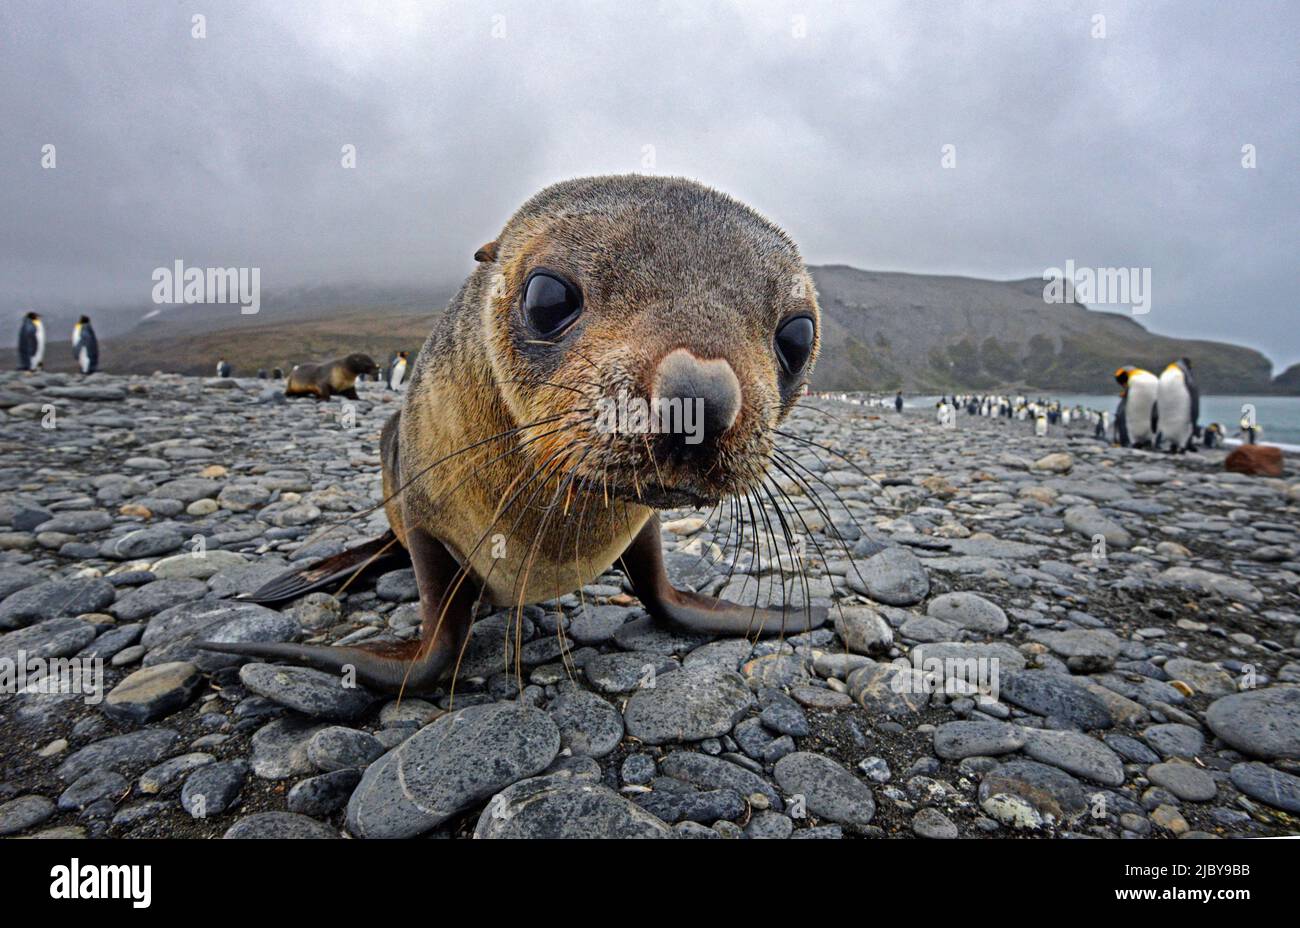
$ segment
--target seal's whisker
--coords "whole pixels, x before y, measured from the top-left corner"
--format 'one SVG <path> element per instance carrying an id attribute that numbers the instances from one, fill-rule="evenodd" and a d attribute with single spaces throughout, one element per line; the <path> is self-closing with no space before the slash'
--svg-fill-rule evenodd
<path id="1" fill-rule="evenodd" d="M 583 499 L 583 504 L 578 519 L 577 527 L 574 533 L 574 561 L 576 566 L 580 558 L 580 547 L 579 542 L 582 536 L 588 506 L 593 497 L 587 488 L 589 478 L 584 475 L 578 489 L 578 493 Z M 569 648 L 565 646 L 564 632 L 562 623 L 556 622 L 556 636 L 560 646 L 561 660 L 569 680 L 576 682 L 576 668 L 572 661 L 572 657 Z M 588 574 L 592 573 L 590 559 L 581 558 Z M 580 604 L 585 605 L 585 597 L 580 586 L 579 590 Z"/>
<path id="2" fill-rule="evenodd" d="M 535 556 L 539 540 L 542 536 L 555 510 L 556 501 L 564 491 L 565 481 L 562 476 L 551 496 L 551 502 L 542 508 L 542 515 L 538 522 L 531 541 L 525 552 L 523 572 L 515 575 L 515 590 L 518 594 L 518 605 L 516 614 L 515 635 L 516 679 L 521 695 L 523 686 L 522 682 L 520 650 L 522 646 L 522 632 L 524 601 L 526 595 L 528 578 Z M 572 459 L 572 444 L 566 451 L 566 457 L 546 479 L 544 485 L 548 485 L 555 473 L 563 469 L 567 475 L 572 471 L 564 466 Z"/>
<path id="3" fill-rule="evenodd" d="M 507 438 L 527 429 L 555 422 L 565 418 L 565 414 L 558 414 L 512 428 L 472 443 L 446 455 L 423 467 L 407 480 L 392 494 L 368 510 L 356 515 L 364 515 L 375 511 L 400 495 L 412 484 L 434 468 L 460 455 L 489 443 Z M 530 441 L 539 439 L 563 430 L 563 427 L 536 437 Z"/>
<path id="4" fill-rule="evenodd" d="M 818 413 L 838 422 L 847 424 L 850 420 L 846 417 L 841 415 L 837 415 L 823 408 L 811 404 L 811 402 L 796 402 L 792 408 Z"/>
<path id="5" fill-rule="evenodd" d="M 465 563 L 453 577 L 452 592 L 444 597 L 443 605 L 436 623 L 433 635 L 428 636 L 426 645 L 422 642 L 406 669 L 397 692 L 397 699 L 401 700 L 411 673 L 418 664 L 434 646 L 451 602 L 455 594 L 469 575 L 469 566 Z M 449 692 L 449 705 L 454 704 L 454 690 L 461 659 L 470 636 L 466 635 L 459 652 L 452 673 Z"/>
<path id="6" fill-rule="evenodd" d="M 463 563 L 469 565 L 503 515 L 526 489 L 540 476 L 551 463 L 568 449 L 571 445 L 565 445 L 553 453 L 529 474 L 520 473 L 507 489 L 508 497 L 503 497 L 492 520 L 481 534 L 476 544 L 463 558 Z M 476 609 L 481 600 L 489 578 L 496 566 L 496 561 L 483 579 L 480 594 L 475 603 Z M 446 597 L 448 603 L 463 581 L 462 576 L 452 590 L 452 594 Z M 526 504 L 512 528 L 511 534 L 527 510 Z M 535 496 L 545 484 L 545 478 L 534 490 Z M 523 485 L 510 492 L 520 480 L 524 480 Z M 443 620 L 440 615 L 439 624 Z"/>
<path id="7" fill-rule="evenodd" d="M 368 567 L 380 558 L 398 542 L 395 535 L 392 539 L 360 565 L 356 569 L 333 594 L 336 597 L 345 592 L 352 583 L 365 572 Z"/>
<path id="8" fill-rule="evenodd" d="M 788 506 L 803 527 L 805 535 L 815 547 L 824 569 L 827 562 L 827 558 L 824 550 L 805 520 L 801 511 L 789 494 L 783 487 L 772 478 L 769 486 L 784 498 Z M 811 607 L 811 599 L 809 596 L 806 611 L 810 619 Z M 835 604 L 839 610 L 838 600 Z"/>
<path id="9" fill-rule="evenodd" d="M 464 655 L 468 646 L 471 636 L 466 634 L 457 655 L 452 671 L 451 678 L 448 689 L 448 705 L 454 711 L 454 698 L 456 682 L 458 678 L 459 670 L 462 664 Z"/>
<path id="10" fill-rule="evenodd" d="M 647 456 L 654 467 L 656 478 L 662 491 L 668 489 L 663 479 L 663 476 L 659 469 L 657 460 L 650 443 L 649 436 L 644 434 L 641 436 L 646 448 Z"/>
<path id="11" fill-rule="evenodd" d="M 799 508 L 790 495 L 775 479 L 771 479 L 771 487 L 785 499 L 790 509 L 799 519 L 807 536 L 816 548 L 823 565 L 827 564 L 828 560 L 825 550 L 817 539 L 815 533 L 810 529 Z M 787 473 L 779 463 L 773 462 L 783 473 Z M 813 500 L 815 508 L 819 501 Z"/>
<path id="12" fill-rule="evenodd" d="M 384 501 L 362 512 L 350 514 L 331 523 L 319 532 L 314 533 L 303 542 L 304 545 L 315 544 L 328 538 L 342 527 L 346 523 L 376 510 L 390 500 L 394 499 L 420 475 L 415 476 Z M 373 563 L 393 546 L 390 542 L 360 565 L 335 592 L 335 596 L 344 591 Z M 563 426 L 526 440 L 481 466 L 486 467 L 510 455 L 518 452 L 534 442 L 563 430 Z M 472 476 L 472 472 L 443 494 L 439 501 L 461 487 Z M 479 442 L 446 456 L 435 464 L 451 459 L 461 452 L 471 450 L 483 444 Z M 496 438 L 512 433 L 516 433 L 539 422 L 513 429 L 491 437 Z M 556 415 L 552 420 L 563 418 Z"/>
<path id="13" fill-rule="evenodd" d="M 719 500 L 711 509 L 704 519 L 704 524 L 697 534 L 702 533 L 709 528 L 709 524 L 715 515 L 719 516 L 719 524 L 721 524 L 721 500 Z M 716 565 L 716 559 L 711 559 L 701 542 L 701 552 L 698 557 L 699 561 L 709 560 L 710 566 Z"/>
<path id="14" fill-rule="evenodd" d="M 765 481 L 761 481 L 758 485 L 771 502 L 784 536 L 793 571 L 797 571 L 804 595 L 805 631 L 811 630 L 811 593 L 803 558 L 797 550 L 794 536 L 778 501 Z M 783 615 L 790 598 L 789 592 L 783 592 Z"/>
<path id="15" fill-rule="evenodd" d="M 561 477 L 551 502 L 545 509 L 543 516 L 540 520 L 526 556 L 524 572 L 516 578 L 516 587 L 519 593 L 518 618 L 516 625 L 516 678 L 521 696 L 523 691 L 521 654 L 522 646 L 522 624 L 528 578 L 535 560 L 539 542 L 555 510 L 556 498 L 563 494 L 575 478 L 577 469 L 592 451 L 589 447 L 581 454 L 576 462 L 567 467 L 565 474 Z"/>
<path id="16" fill-rule="evenodd" d="M 881 485 L 855 462 L 839 451 L 830 447 L 779 429 L 773 428 L 772 432 L 782 437 L 799 442 L 805 445 L 825 451 L 844 461 L 877 489 L 882 489 Z"/>
<path id="17" fill-rule="evenodd" d="M 761 568 L 760 540 L 758 519 L 754 514 L 754 505 L 752 494 L 746 489 L 743 495 L 745 505 L 749 512 L 749 518 L 753 536 L 752 543 L 752 556 L 751 569 L 757 570 Z M 746 634 L 746 639 L 753 629 L 758 610 L 758 592 L 761 587 L 759 581 L 755 578 L 755 600 L 751 610 L 751 614 Z M 761 624 L 760 631 L 754 635 L 751 645 L 756 645 L 758 640 L 761 636 Z M 742 593 L 746 586 L 747 582 L 742 582 Z"/>
<path id="18" fill-rule="evenodd" d="M 506 544 L 513 540 L 515 532 L 529 510 L 532 500 L 536 498 L 546 486 L 553 475 L 557 472 L 561 464 L 557 463 L 552 466 L 552 462 L 568 451 L 574 443 L 570 442 L 555 451 L 532 472 L 518 489 L 511 493 L 515 483 L 524 478 L 523 474 L 519 475 L 506 492 L 510 494 L 499 506 L 495 517 L 482 534 L 472 550 L 465 557 L 465 562 L 469 563 L 502 517 L 529 485 L 541 478 L 517 514 L 506 534 Z M 483 579 L 479 600 L 488 588 L 488 584 L 501 559 L 496 559 Z M 503 647 L 503 658 L 508 671 L 508 650 Z M 505 634 L 509 634 L 509 620 Z"/>
<path id="19" fill-rule="evenodd" d="M 780 579 L 782 622 L 778 638 L 779 642 L 784 640 L 785 628 L 785 617 L 787 612 L 788 598 L 786 591 L 786 580 L 785 569 L 770 518 L 762 501 L 754 492 L 754 488 L 750 487 L 749 492 L 753 498 L 763 522 L 767 537 L 768 546 L 777 567 L 778 575 Z"/>
<path id="20" fill-rule="evenodd" d="M 793 473 L 778 461 L 774 461 L 774 465 L 784 474 L 804 489 L 805 493 L 817 512 L 826 522 L 833 534 L 833 539 L 837 544 L 845 559 L 860 581 L 865 582 L 848 542 L 835 524 L 828 510 L 814 488 L 800 477 L 797 473 Z M 825 553 L 818 542 L 819 555 L 826 561 Z M 853 519 L 853 524 L 857 527 L 857 522 Z"/>
<path id="21" fill-rule="evenodd" d="M 733 493 L 731 497 L 733 516 L 735 521 L 737 538 L 727 575 L 724 580 L 723 587 L 728 585 L 735 573 L 744 544 L 745 512 L 737 495 Z M 727 540 L 730 545 L 730 533 Z"/>
<path id="22" fill-rule="evenodd" d="M 781 470 L 802 486 L 809 497 L 835 534 L 860 580 L 863 579 L 852 557 L 850 548 L 836 525 L 819 493 L 807 481 L 796 473 L 791 472 L 782 467 Z M 837 491 L 790 454 L 777 449 L 785 463 L 808 474 L 828 489 L 835 497 L 841 509 L 859 532 L 866 534 L 854 515 Z"/>
<path id="23" fill-rule="evenodd" d="M 848 551 L 845 541 L 834 523 L 829 507 L 816 488 L 794 468 L 800 469 L 807 473 L 813 474 L 808 468 L 787 452 L 777 448 L 772 463 L 781 473 L 796 484 L 813 504 L 835 532 L 847 555 Z M 843 500 L 836 495 L 837 504 L 845 516 L 861 531 L 863 529 Z M 826 487 L 834 492 L 833 487 Z"/>
<path id="24" fill-rule="evenodd" d="M 580 390 L 568 385 L 556 383 L 552 381 L 529 378 L 511 378 L 503 380 L 493 380 L 494 385 L 511 384 L 520 384 L 534 386 L 546 386 L 574 393 L 585 398 L 587 394 Z M 603 385 L 592 381 L 576 379 L 572 383 L 583 384 L 604 391 Z"/>
<path id="25" fill-rule="evenodd" d="M 509 638 L 513 624 L 515 642 L 514 646 L 516 681 L 522 695 L 521 657 L 524 597 L 523 592 L 526 588 L 526 578 L 522 579 L 516 574 L 516 589 L 521 592 L 517 611 L 513 608 L 506 610 L 507 622 L 503 644 L 503 670 L 508 676 L 510 669 L 510 655 Z M 552 478 L 562 470 L 565 461 L 560 461 L 548 472 L 524 504 L 510 531 L 509 536 L 512 540 L 519 523 L 531 508 L 534 501 L 550 483 Z M 558 487 L 552 495 L 552 503 L 542 508 L 542 515 L 529 546 L 529 553 L 533 550 L 553 510 L 554 499 L 561 492 Z M 566 460 L 572 446 L 565 447 Z M 513 613 L 515 622 L 509 621 Z"/>
<path id="26" fill-rule="evenodd" d="M 552 416 L 510 429 L 468 445 L 433 462 L 404 483 L 391 494 L 372 506 L 358 512 L 344 515 L 327 523 L 324 529 L 308 538 L 303 545 L 312 544 L 329 537 L 331 533 L 345 524 L 370 515 L 397 498 L 413 483 L 431 469 L 469 451 L 474 450 L 492 441 L 504 439 L 526 429 L 558 421 L 565 416 L 561 414 Z M 503 458 L 520 450 L 535 441 L 562 430 L 562 427 L 529 439 L 483 465 L 487 467 Z"/>

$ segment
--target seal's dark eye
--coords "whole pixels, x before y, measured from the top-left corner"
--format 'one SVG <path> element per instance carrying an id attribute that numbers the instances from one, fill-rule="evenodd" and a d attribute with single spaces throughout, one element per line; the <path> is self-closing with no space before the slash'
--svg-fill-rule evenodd
<path id="1" fill-rule="evenodd" d="M 782 365 L 787 373 L 793 375 L 801 371 L 808 361 L 814 344 L 815 328 L 812 319 L 806 316 L 799 316 L 785 322 L 777 331 L 775 338 L 775 346 Z"/>
<path id="2" fill-rule="evenodd" d="M 572 323 L 582 311 L 582 296 L 576 287 L 567 281 L 548 272 L 537 271 L 532 274 L 525 285 L 523 304 L 524 319 L 533 333 L 544 338 L 556 337 Z"/>

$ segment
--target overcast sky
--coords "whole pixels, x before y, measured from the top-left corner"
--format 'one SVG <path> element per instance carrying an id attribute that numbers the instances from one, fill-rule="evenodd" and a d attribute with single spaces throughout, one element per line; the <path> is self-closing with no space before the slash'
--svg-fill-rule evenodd
<path id="1" fill-rule="evenodd" d="M 1151 267 L 1152 311 L 1138 320 L 1156 332 L 1236 341 L 1261 349 L 1280 366 L 1300 360 L 1300 164 L 1300 4 L 1265 0 L 1149 2 L 902 3 L 512 2 L 122 2 L 5 0 L 0 6 L 0 312 L 48 305 L 149 302 L 152 270 L 180 258 L 195 266 L 259 266 L 263 291 L 313 282 L 449 283 L 466 275 L 474 248 L 493 237 L 513 209 L 547 182 L 590 173 L 639 171 L 692 176 L 745 199 L 787 227 L 811 263 L 842 262 L 865 268 L 1006 278 L 1037 276 L 1054 265 Z M 356 146 L 356 169 L 341 167 L 343 145 Z M 206 16 L 206 38 L 192 38 L 194 12 Z M 1245 144 L 1255 145 L 1257 168 L 1241 167 Z M 55 144 L 56 168 L 40 165 L 45 144 Z M 956 168 L 941 167 L 944 145 L 955 145 Z"/>

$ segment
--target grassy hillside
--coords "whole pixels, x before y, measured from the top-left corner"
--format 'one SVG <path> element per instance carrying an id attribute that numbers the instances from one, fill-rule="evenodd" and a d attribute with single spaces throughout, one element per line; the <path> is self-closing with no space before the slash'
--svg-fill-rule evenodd
<path id="1" fill-rule="evenodd" d="M 239 323 L 196 336 L 185 333 L 180 325 L 159 326 L 147 331 L 140 330 L 109 342 L 113 370 L 146 374 L 158 369 L 173 370 L 191 374 L 211 374 L 219 357 L 224 357 L 232 364 L 236 375 L 250 376 L 260 368 L 289 370 L 296 363 L 322 361 L 353 352 L 367 353 L 382 365 L 397 350 L 419 351 L 437 313 L 398 310 L 390 307 L 377 307 L 311 319 Z"/>
<path id="2" fill-rule="evenodd" d="M 437 295 L 426 295 L 424 305 L 395 304 L 305 307 L 265 307 L 258 315 L 240 316 L 236 307 L 182 307 L 140 324 L 122 336 L 101 340 L 101 363 L 104 369 L 119 373 L 151 373 L 157 369 L 197 375 L 211 375 L 220 356 L 231 362 L 236 376 L 252 376 L 259 368 L 289 370 L 295 363 L 325 361 L 354 351 L 369 354 L 381 365 L 398 350 L 418 351 L 446 302 L 446 296 L 436 303 Z M 75 371 L 71 347 L 60 337 L 47 348 L 46 370 Z M 0 363 L 9 368 L 15 364 L 13 348 L 0 353 Z"/>
<path id="3" fill-rule="evenodd" d="M 844 266 L 811 267 L 823 310 L 822 353 L 813 384 L 816 389 L 867 389 L 916 392 L 1018 389 L 1065 392 L 1111 392 L 1115 368 L 1130 363 L 1158 371 L 1175 358 L 1189 357 L 1204 393 L 1300 393 L 1300 365 L 1273 380 L 1270 361 L 1254 349 L 1222 343 L 1171 338 L 1150 333 L 1131 315 L 1092 311 L 1081 305 L 1044 303 L 1042 280 L 1003 281 L 864 271 Z M 418 350 L 453 291 L 358 287 L 307 288 L 268 298 L 258 316 L 241 316 L 235 307 L 173 307 L 118 336 L 102 340 L 105 370 L 142 373 L 165 370 L 208 375 L 223 355 L 240 375 L 363 351 L 382 363 L 396 350 Z M 55 328 L 47 355 L 48 370 L 73 370 L 73 357 L 63 334 Z M 12 368 L 15 354 L 11 347 L 0 353 L 0 364 Z"/>
<path id="4" fill-rule="evenodd" d="M 1273 380 L 1274 392 L 1289 395 L 1300 395 L 1300 363 L 1289 366 Z"/>
<path id="5" fill-rule="evenodd" d="M 1073 392 L 1109 392 L 1115 368 L 1129 363 L 1159 371 L 1173 359 L 1187 356 L 1205 392 L 1272 392 L 1271 362 L 1256 350 L 1222 343 L 1172 338 L 1150 333 L 1131 316 L 1093 311 L 1076 304 L 1044 303 L 1042 279 L 1001 282 L 966 278 L 870 272 L 843 266 L 812 267 L 824 316 L 822 355 L 813 382 L 818 389 L 869 389 L 926 392 L 1019 388 Z"/>

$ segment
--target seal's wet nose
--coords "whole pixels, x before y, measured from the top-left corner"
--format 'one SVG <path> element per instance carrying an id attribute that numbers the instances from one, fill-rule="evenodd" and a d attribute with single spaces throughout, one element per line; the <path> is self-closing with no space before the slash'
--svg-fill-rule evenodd
<path id="1" fill-rule="evenodd" d="M 695 447 L 712 447 L 735 422 L 741 409 L 742 396 L 739 382 L 729 362 L 724 359 L 701 360 L 685 349 L 677 349 L 666 355 L 657 366 L 653 386 L 653 396 L 659 408 L 680 409 L 680 416 L 669 431 L 673 444 L 688 451 Z"/>

